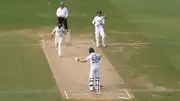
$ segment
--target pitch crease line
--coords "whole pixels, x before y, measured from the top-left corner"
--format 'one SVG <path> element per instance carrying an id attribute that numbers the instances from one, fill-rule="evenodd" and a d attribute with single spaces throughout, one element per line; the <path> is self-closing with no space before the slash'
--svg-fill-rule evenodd
<path id="1" fill-rule="evenodd" d="M 131 100 L 131 97 L 129 93 L 128 94 L 127 90 L 125 90 L 126 93 Z"/>
<path id="2" fill-rule="evenodd" d="M 91 43 L 94 44 L 93 40 L 91 40 Z"/>
<path id="3" fill-rule="evenodd" d="M 45 45 L 44 39 L 43 41 L 42 39 L 42 44 Z"/>
<path id="4" fill-rule="evenodd" d="M 66 98 L 69 99 L 69 98 L 66 91 L 64 91 Z"/>
<path id="5" fill-rule="evenodd" d="M 118 96 L 119 99 L 129 99 L 131 98 L 122 97 Z"/>

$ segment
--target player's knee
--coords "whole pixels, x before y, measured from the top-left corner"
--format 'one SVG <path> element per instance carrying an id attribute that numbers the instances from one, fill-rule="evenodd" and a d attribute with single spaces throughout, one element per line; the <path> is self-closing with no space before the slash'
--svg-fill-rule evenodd
<path id="1" fill-rule="evenodd" d="M 104 35 L 101 37 L 104 39 L 107 37 Z"/>
<path id="2" fill-rule="evenodd" d="M 99 39 L 99 35 L 95 35 L 97 36 L 94 38 Z"/>
<path id="3" fill-rule="evenodd" d="M 99 36 L 100 35 L 99 32 L 96 31 L 95 34 L 95 36 Z"/>
<path id="4" fill-rule="evenodd" d="M 96 81 L 97 80 L 101 79 L 99 77 L 95 77 Z"/>

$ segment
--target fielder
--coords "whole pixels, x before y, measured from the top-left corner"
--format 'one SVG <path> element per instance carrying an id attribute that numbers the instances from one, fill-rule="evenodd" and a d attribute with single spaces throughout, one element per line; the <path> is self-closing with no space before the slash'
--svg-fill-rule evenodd
<path id="1" fill-rule="evenodd" d="M 55 38 L 54 36 L 55 40 L 54 39 L 55 42 L 55 47 L 58 52 L 58 55 L 60 58 L 61 54 L 61 45 L 63 38 L 63 34 L 65 31 L 61 24 L 57 24 L 59 25 L 55 27 L 51 33 L 52 38 L 53 37 L 55 33 Z"/>
<path id="2" fill-rule="evenodd" d="M 81 60 L 77 58 L 75 58 L 75 60 L 80 62 L 85 63 L 89 61 L 90 63 L 91 69 L 90 67 L 89 80 L 89 90 L 92 91 L 96 90 L 100 91 L 100 64 L 99 62 L 101 58 L 101 54 L 99 53 L 95 53 L 94 49 L 92 47 L 90 48 L 89 49 L 89 54 L 91 55 L 87 56 L 88 57 L 84 60 Z M 94 80 L 95 78 L 95 82 L 94 84 Z"/>
<path id="3" fill-rule="evenodd" d="M 105 20 L 103 15 L 102 17 L 102 11 L 98 11 L 97 14 L 96 18 L 95 16 L 92 22 L 93 25 L 94 23 L 95 28 L 95 32 L 96 46 L 99 47 L 100 47 L 100 42 L 99 38 L 101 35 L 102 39 L 102 46 L 105 47 L 106 47 L 106 42 L 105 44 L 106 38 L 106 33 L 104 32 L 104 28 Z"/>

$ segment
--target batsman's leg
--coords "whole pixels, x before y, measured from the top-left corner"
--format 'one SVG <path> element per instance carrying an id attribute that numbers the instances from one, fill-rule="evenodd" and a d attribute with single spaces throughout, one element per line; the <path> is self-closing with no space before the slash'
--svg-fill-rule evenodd
<path id="1" fill-rule="evenodd" d="M 90 68 L 89 79 L 89 90 L 92 91 L 94 90 L 94 69 L 92 68 Z"/>
<path id="2" fill-rule="evenodd" d="M 61 54 L 61 49 L 62 37 L 59 37 L 58 40 L 58 55 L 60 58 Z"/>
<path id="3" fill-rule="evenodd" d="M 54 42 L 55 40 L 55 48 L 57 51 L 58 47 L 58 40 L 56 36 Z"/>
<path id="4" fill-rule="evenodd" d="M 95 84 L 96 94 L 100 94 L 100 68 L 96 68 L 95 75 Z"/>
<path id="5" fill-rule="evenodd" d="M 103 47 L 104 47 L 108 46 L 106 44 L 106 36 L 102 36 L 102 43 Z"/>
<path id="6" fill-rule="evenodd" d="M 100 32 L 99 27 L 95 27 L 95 34 L 96 46 L 99 47 L 100 47 L 100 42 L 99 38 L 100 34 L 99 36 Z"/>
<path id="7" fill-rule="evenodd" d="M 106 33 L 104 32 L 104 28 L 101 28 L 100 31 L 100 33 L 102 37 L 102 43 L 103 47 L 106 47 Z"/>

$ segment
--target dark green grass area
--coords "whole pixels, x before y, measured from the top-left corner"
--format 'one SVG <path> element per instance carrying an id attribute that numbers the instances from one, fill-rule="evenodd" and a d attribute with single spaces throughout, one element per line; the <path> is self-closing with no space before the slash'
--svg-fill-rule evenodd
<path id="1" fill-rule="evenodd" d="M 8 32 L 9 31 L 5 32 L 2 32 L 0 35 L 0 46 L 5 45 L 3 46 L 7 45 L 11 45 L 15 47 L 22 45 L 27 45 L 38 44 L 36 45 L 40 44 L 40 39 L 37 34 L 29 32 L 29 34 L 24 34 L 24 32 L 17 32 L 19 31 L 15 32 L 10 32 L 12 31 Z"/>
<path id="2" fill-rule="evenodd" d="M 55 15 L 55 11 L 58 5 L 50 5 L 48 4 L 48 0 L 18 0 L 14 1 L 14 0 L 9 1 L 5 0 L 2 0 L 0 6 L 1 4 L 0 9 L 1 9 L 0 12 L 1 17 L 0 18 L 1 23 L 0 25 L 1 29 L 14 29 L 31 28 L 35 28 L 43 26 L 49 26 L 54 25 L 56 20 Z M 53 0 L 53 2 L 59 2 L 54 0 Z"/>
<path id="3" fill-rule="evenodd" d="M 113 18 L 117 20 L 115 28 L 117 33 L 109 33 L 109 42 L 130 43 L 147 43 L 149 44 L 129 45 L 124 45 L 110 46 L 106 49 L 104 51 L 108 57 L 111 61 L 111 62 L 116 68 L 120 74 L 125 80 L 127 85 L 133 90 L 135 90 L 131 92 L 135 95 L 137 101 L 171 101 L 169 100 L 175 101 L 179 100 L 180 93 L 179 88 L 180 90 L 180 66 L 179 61 L 180 57 L 179 56 L 180 52 L 179 49 L 180 37 L 179 33 L 180 31 L 178 27 L 180 21 L 179 16 L 180 18 L 180 12 L 178 11 L 180 2 L 177 0 L 168 1 L 170 0 L 137 0 L 133 1 L 127 0 L 110 0 L 112 5 L 116 6 L 116 10 L 117 10 L 116 14 L 119 14 L 120 18 L 113 16 Z M 151 87 L 148 87 L 148 85 L 153 85 L 153 87 L 162 86 L 169 90 L 169 89 L 174 90 L 173 92 L 167 91 L 169 92 L 154 92 Z M 147 86 L 145 90 L 138 86 L 143 86 Z"/>
<path id="4" fill-rule="evenodd" d="M 45 56 L 40 46 L 38 41 L 39 39 L 37 36 L 33 35 L 24 35 L 21 33 L 23 35 L 13 33 L 9 33 L 5 32 L 7 33 L 1 33 L 0 38 L 1 43 L 0 44 L 0 51 L 1 55 L 0 62 L 1 66 L 0 71 L 1 71 L 0 76 L 0 100 L 3 101 L 52 101 L 50 100 L 56 101 L 60 101 L 60 95 L 59 90 L 56 85 L 55 81 L 52 74 Z M 35 44 L 37 45 L 32 45 Z"/>
<path id="5" fill-rule="evenodd" d="M 180 49 L 179 46 L 180 40 L 179 42 L 180 37 L 179 33 L 180 31 L 177 27 L 180 25 L 179 22 L 180 12 L 176 9 L 179 8 L 178 4 L 180 4 L 178 0 L 167 1 L 169 0 L 161 0 L 157 1 L 153 0 L 138 0 L 134 1 L 124 0 L 123 1 L 111 0 L 111 3 L 115 5 L 119 11 L 120 15 L 126 17 L 125 21 L 126 21 L 132 26 L 127 26 L 123 28 L 122 27 L 123 31 L 130 33 L 128 34 L 114 34 L 109 37 L 113 39 L 116 38 L 118 42 L 124 42 L 130 40 L 134 40 L 134 42 L 143 42 L 150 43 L 150 45 L 144 45 L 144 47 L 138 46 L 141 49 L 137 50 L 134 49 L 134 52 L 130 54 L 131 59 L 125 61 L 128 61 L 126 62 L 121 62 L 124 64 L 128 65 L 132 65 L 132 68 L 136 68 L 138 73 L 138 70 L 141 70 L 145 75 L 149 75 L 149 78 L 152 83 L 172 87 L 180 87 L 178 83 L 180 80 L 179 75 L 180 77 L 180 72 L 179 61 L 178 63 L 179 58 L 178 58 L 180 53 L 178 50 Z M 140 68 L 141 65 L 145 65 L 150 66 L 147 68 Z M 128 52 L 128 47 L 124 46 L 125 48 L 125 52 L 129 53 Z M 121 57 L 121 61 L 124 61 L 123 57 Z M 127 24 L 124 22 L 125 26 Z M 134 45 L 133 47 L 129 47 L 131 48 L 135 47 Z M 132 49 L 129 50 L 133 51 Z M 118 31 L 121 32 L 121 30 Z"/>
<path id="6" fill-rule="evenodd" d="M 2 0 L 0 4 L 0 31 L 1 29 L 0 38 L 0 57 L 1 55 L 0 62 L 0 81 L 1 79 L 0 86 L 0 100 L 3 101 L 61 101 L 61 97 L 52 74 L 45 56 L 40 45 L 40 39 L 36 32 L 34 28 L 50 26 L 54 25 L 56 20 L 54 14 L 55 10 L 57 6 L 52 5 L 48 5 L 47 1 L 41 0 L 15 0 L 17 1 L 9 0 L 11 1 Z M 30 28 L 33 31 L 29 31 Z M 57 3 L 58 1 L 53 0 Z M 10 31 L 7 30 L 10 29 Z"/>

